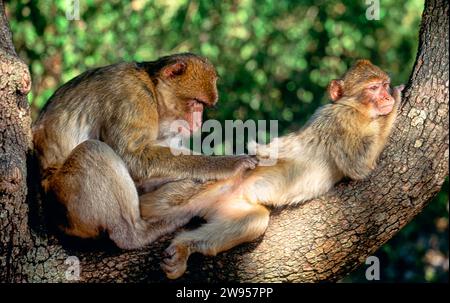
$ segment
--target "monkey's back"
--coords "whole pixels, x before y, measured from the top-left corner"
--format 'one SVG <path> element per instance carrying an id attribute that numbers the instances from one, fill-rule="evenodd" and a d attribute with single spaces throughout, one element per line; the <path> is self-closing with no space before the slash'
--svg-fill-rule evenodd
<path id="1" fill-rule="evenodd" d="M 34 146 L 43 169 L 61 165 L 73 149 L 79 144 L 89 139 L 100 139 L 103 125 L 110 120 L 113 113 L 117 112 L 124 103 L 131 90 L 146 90 L 147 83 L 142 83 L 142 77 L 135 63 L 119 63 L 112 65 L 98 68 L 87 71 L 69 81 L 58 89 L 48 101 L 40 116 L 33 126 L 33 136 Z"/>

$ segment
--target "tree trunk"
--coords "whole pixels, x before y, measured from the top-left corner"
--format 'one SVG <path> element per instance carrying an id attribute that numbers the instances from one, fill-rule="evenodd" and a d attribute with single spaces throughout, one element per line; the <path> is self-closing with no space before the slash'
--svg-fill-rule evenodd
<path id="1" fill-rule="evenodd" d="M 31 82 L 28 67 L 18 58 L 11 40 L 11 34 L 4 12 L 3 2 L 0 0 L 0 281 L 10 281 L 14 279 L 20 279 L 19 269 L 22 258 L 30 244 L 30 232 L 27 221 L 28 208 L 25 202 L 27 194 L 27 186 L 26 179 L 27 175 L 26 160 L 26 154 L 31 147 L 31 133 L 30 129 L 31 121 L 29 107 L 25 96 L 30 89 Z"/>
<path id="2" fill-rule="evenodd" d="M 296 207 L 274 211 L 267 232 L 259 241 L 241 246 L 215 257 L 193 256 L 188 265 L 188 271 L 181 281 L 308 282 L 326 280 L 336 281 L 355 268 L 417 215 L 439 190 L 448 172 L 448 138 L 449 38 L 449 4 L 447 0 L 428 0 L 425 5 L 420 34 L 419 51 L 394 132 L 371 177 L 364 181 L 341 183 L 325 196 Z M 29 74 L 26 67 L 15 54 L 2 3 L 0 5 L 0 105 L 0 281 L 67 281 L 67 271 L 74 262 L 63 263 L 70 256 L 76 256 L 80 262 L 80 281 L 87 282 L 125 281 L 130 282 L 166 280 L 159 266 L 162 251 L 168 244 L 169 236 L 143 249 L 125 252 L 98 242 L 74 242 L 55 237 L 39 219 L 43 218 L 38 198 L 26 202 L 26 154 L 31 143 L 29 108 L 24 96 L 29 90 Z M 36 184 L 38 180 L 32 179 L 29 184 Z"/>

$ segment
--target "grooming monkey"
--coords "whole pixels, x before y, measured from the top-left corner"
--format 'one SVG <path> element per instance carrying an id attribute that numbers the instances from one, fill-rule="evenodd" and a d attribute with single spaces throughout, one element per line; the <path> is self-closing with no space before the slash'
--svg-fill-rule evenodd
<path id="1" fill-rule="evenodd" d="M 136 187 L 151 190 L 173 180 L 183 180 L 192 185 L 198 180 L 203 181 L 228 178 L 255 166 L 256 160 L 248 156 L 225 156 L 211 157 L 199 155 L 186 155 L 174 156 L 164 142 L 173 135 L 169 125 L 176 120 L 185 120 L 189 134 L 201 127 L 203 107 L 216 104 L 218 97 L 216 85 L 217 74 L 213 66 L 204 58 L 187 53 L 163 57 L 156 61 L 139 63 L 122 63 L 90 70 L 71 80 L 56 91 L 33 128 L 33 141 L 40 162 L 44 192 L 54 196 L 65 209 L 67 222 L 59 227 L 68 234 L 84 238 L 96 237 L 105 230 L 111 239 L 122 249 L 138 248 L 155 240 L 158 236 L 171 231 L 189 221 L 189 217 L 178 216 L 161 223 L 142 220 L 147 215 L 141 212 L 139 203 L 152 193 L 143 192 L 139 197 Z"/>
<path id="2" fill-rule="evenodd" d="M 208 221 L 197 229 L 180 232 L 166 250 L 166 257 L 161 265 L 168 277 L 174 279 L 179 277 L 185 272 L 188 258 L 190 254 L 197 252 L 207 255 L 214 255 L 244 242 L 251 241 L 263 234 L 269 223 L 269 211 L 266 206 L 279 206 L 299 203 L 322 195 L 345 176 L 358 181 L 368 176 L 375 166 L 378 157 L 385 145 L 395 120 L 401 99 L 402 86 L 391 89 L 389 76 L 379 68 L 366 60 L 360 60 L 344 74 L 343 79 L 331 81 L 328 90 L 332 103 L 319 108 L 306 125 L 300 130 L 280 138 L 265 146 L 258 146 L 257 156 L 260 160 L 270 156 L 273 152 L 278 155 L 278 162 L 273 166 L 259 166 L 241 176 L 237 176 L 208 185 L 201 191 L 193 196 L 187 204 L 202 205 L 199 215 Z"/>

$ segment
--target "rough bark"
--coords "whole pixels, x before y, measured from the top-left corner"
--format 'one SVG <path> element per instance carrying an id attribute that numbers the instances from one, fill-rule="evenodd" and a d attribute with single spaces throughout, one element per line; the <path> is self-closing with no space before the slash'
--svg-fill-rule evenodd
<path id="1" fill-rule="evenodd" d="M 28 104 L 25 96 L 30 88 L 30 75 L 27 67 L 17 56 L 12 43 L 10 30 L 4 12 L 3 2 L 0 0 L 0 270 L 0 281 L 8 281 L 17 274 L 16 270 L 23 254 L 29 245 L 30 232 L 27 222 L 28 209 L 25 201 L 27 193 L 26 180 L 27 175 L 26 160 L 26 154 L 30 147 L 31 139 L 30 127 L 31 123 Z"/>
<path id="2" fill-rule="evenodd" d="M 190 260 L 187 273 L 180 281 L 227 281 L 268 282 L 337 280 L 355 268 L 417 215 L 439 190 L 448 172 L 448 91 L 449 85 L 448 56 L 449 4 L 447 0 L 428 0 L 425 5 L 420 34 L 419 51 L 394 132 L 373 174 L 366 181 L 341 183 L 329 194 L 298 207 L 274 211 L 267 232 L 260 240 L 210 258 L 195 255 Z M 131 282 L 165 281 L 159 266 L 162 250 L 167 246 L 169 236 L 141 250 L 124 252 L 104 243 L 67 241 L 53 235 L 40 220 L 43 216 L 37 198 L 25 203 L 26 189 L 26 166 L 25 157 L 30 141 L 30 123 L 28 106 L 23 96 L 29 73 L 15 54 L 3 10 L 0 5 L 0 67 L 1 71 L 0 102 L 0 281 L 66 281 L 65 274 L 68 267 L 64 262 L 68 256 L 78 256 L 81 267 L 81 282 L 126 281 Z M 31 177 L 30 185 L 38 182 Z"/>

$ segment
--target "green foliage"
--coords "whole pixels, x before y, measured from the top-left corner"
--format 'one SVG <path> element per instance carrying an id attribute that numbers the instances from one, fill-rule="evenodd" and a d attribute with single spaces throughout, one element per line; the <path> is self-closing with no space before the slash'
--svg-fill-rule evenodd
<path id="1" fill-rule="evenodd" d="M 208 117 L 220 120 L 231 119 L 278 119 L 281 133 L 300 127 L 319 105 L 327 102 L 326 87 L 329 80 L 339 77 L 356 58 L 367 58 L 390 72 L 394 84 L 404 83 L 408 80 L 417 51 L 419 24 L 424 0 L 403 1 L 381 0 L 381 20 L 368 21 L 365 16 L 366 8 L 365 1 L 313 1 L 267 0 L 217 1 L 207 0 L 187 1 L 139 0 L 123 1 L 80 0 L 80 20 L 68 20 L 65 15 L 71 1 L 46 1 L 16 0 L 8 4 L 9 18 L 15 44 L 20 56 L 29 64 L 33 79 L 33 87 L 29 100 L 36 112 L 45 105 L 46 101 L 58 86 L 89 68 L 110 64 L 123 60 L 146 61 L 171 53 L 189 51 L 207 56 L 216 66 L 221 77 L 219 83 L 220 102 L 217 110 L 208 112 Z M 407 255 L 400 247 L 421 250 L 412 244 L 419 237 L 432 237 L 421 226 L 442 217 L 448 221 L 448 211 L 443 210 L 448 200 L 448 185 L 420 218 L 426 217 L 422 221 L 416 220 L 382 250 L 392 264 L 392 270 L 401 272 L 414 271 L 421 276 L 411 280 L 444 280 L 449 278 L 421 274 L 425 266 L 419 254 L 415 255 L 414 262 L 408 264 L 411 268 L 398 268 L 399 260 Z M 448 265 L 448 241 L 442 251 L 446 254 Z M 399 279 L 396 275 L 387 275 L 386 280 Z"/>
<path id="2" fill-rule="evenodd" d="M 382 1 L 381 10 L 381 20 L 368 21 L 365 17 L 365 1 L 271 1 L 259 2 L 248 0 L 236 2 L 224 1 L 151 1 L 134 0 L 128 3 L 121 1 L 80 1 L 80 21 L 66 20 L 66 10 L 70 1 L 36 1 L 22 0 L 10 4 L 11 23 L 15 44 L 22 57 L 28 60 L 32 73 L 35 93 L 30 101 L 41 109 L 48 97 L 47 89 L 53 91 L 56 87 L 89 68 L 108 64 L 122 60 L 151 60 L 163 55 L 176 52 L 189 51 L 205 55 L 216 65 L 221 76 L 220 87 L 221 104 L 227 104 L 217 111 L 209 113 L 209 117 L 221 120 L 232 118 L 249 119 L 278 119 L 282 130 L 288 127 L 296 128 L 305 121 L 319 104 L 326 102 L 325 89 L 329 80 L 340 76 L 356 58 L 369 58 L 391 72 L 395 83 L 407 81 L 416 53 L 418 27 L 422 5 L 422 0 L 401 3 L 391 0 Z"/>

